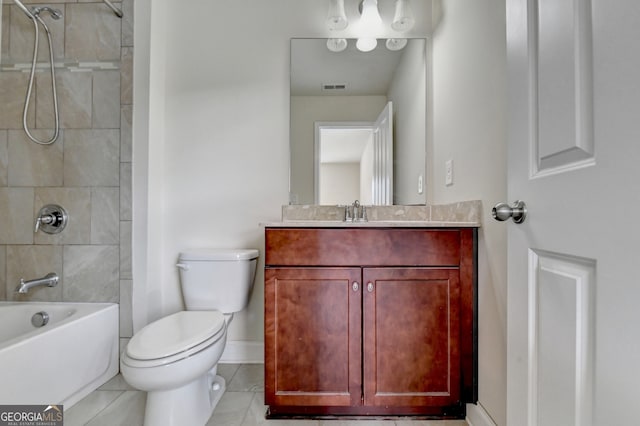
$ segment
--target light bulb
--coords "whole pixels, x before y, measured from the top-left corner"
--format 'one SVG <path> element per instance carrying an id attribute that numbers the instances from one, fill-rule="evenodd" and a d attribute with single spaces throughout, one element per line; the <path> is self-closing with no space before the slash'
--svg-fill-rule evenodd
<path id="1" fill-rule="evenodd" d="M 326 22 L 329 30 L 341 30 L 345 29 L 348 25 L 347 19 L 344 6 L 344 0 L 330 0 L 329 10 Z"/>
<path id="2" fill-rule="evenodd" d="M 397 51 L 403 49 L 407 44 L 407 39 L 391 38 L 392 39 L 387 39 L 386 44 L 387 49 L 393 51 Z"/>
<path id="3" fill-rule="evenodd" d="M 348 44 L 346 39 L 342 38 L 332 38 L 327 40 L 327 47 L 330 51 L 335 52 L 340 52 L 344 51 L 347 47 Z"/>
<path id="4" fill-rule="evenodd" d="M 379 13 L 377 4 L 377 0 L 363 0 L 362 4 L 361 23 L 361 30 L 370 31 L 374 31 L 380 28 L 382 21 Z"/>
<path id="5" fill-rule="evenodd" d="M 367 37 L 365 38 L 359 38 L 356 43 L 356 45 L 357 49 L 363 52 L 367 52 L 371 51 L 375 49 L 377 45 L 377 41 L 376 38 Z"/>
<path id="6" fill-rule="evenodd" d="M 394 30 L 403 32 L 409 30 L 413 27 L 415 23 L 415 19 L 410 5 L 409 0 L 396 0 L 395 10 L 395 14 L 391 26 Z"/>

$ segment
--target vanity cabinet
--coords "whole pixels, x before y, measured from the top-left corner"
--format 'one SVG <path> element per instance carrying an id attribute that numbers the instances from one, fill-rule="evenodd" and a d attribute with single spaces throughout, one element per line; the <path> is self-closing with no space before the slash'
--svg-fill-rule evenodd
<path id="1" fill-rule="evenodd" d="M 265 235 L 265 400 L 271 417 L 299 415 L 418 415 L 444 417 L 460 417 L 464 415 L 464 403 L 476 401 L 476 318 L 474 309 L 476 296 L 476 228 L 297 228 L 267 227 Z"/>

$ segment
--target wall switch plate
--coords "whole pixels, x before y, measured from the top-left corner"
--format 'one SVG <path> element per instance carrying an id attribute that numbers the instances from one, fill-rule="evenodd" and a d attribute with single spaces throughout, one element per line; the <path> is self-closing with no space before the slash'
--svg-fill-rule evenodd
<path id="1" fill-rule="evenodd" d="M 445 182 L 446 186 L 450 186 L 453 185 L 453 161 L 454 160 L 450 159 L 445 162 Z"/>
<path id="2" fill-rule="evenodd" d="M 422 194 L 423 192 L 423 175 L 419 175 L 418 180 L 418 194 Z"/>

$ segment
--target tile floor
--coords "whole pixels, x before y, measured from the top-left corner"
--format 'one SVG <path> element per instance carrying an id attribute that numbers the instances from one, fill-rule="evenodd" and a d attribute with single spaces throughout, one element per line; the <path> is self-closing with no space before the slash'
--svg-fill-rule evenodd
<path id="1" fill-rule="evenodd" d="M 206 426 L 256 426 L 260 425 L 277 426 L 468 426 L 467 422 L 461 420 L 439 421 L 387 420 L 354 420 L 350 421 L 328 420 L 323 421 L 309 420 L 268 420 L 264 418 L 265 412 L 263 388 L 263 364 L 221 364 L 217 372 L 224 377 L 227 383 L 227 390 Z M 65 412 L 64 426 L 79 426 L 83 425 L 98 426 L 141 426 L 143 422 L 146 394 L 132 388 L 118 375 Z"/>

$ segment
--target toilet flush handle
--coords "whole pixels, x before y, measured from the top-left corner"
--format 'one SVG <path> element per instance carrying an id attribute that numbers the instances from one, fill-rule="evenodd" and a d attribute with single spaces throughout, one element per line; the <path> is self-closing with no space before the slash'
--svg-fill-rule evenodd
<path id="1" fill-rule="evenodd" d="M 189 270 L 189 266 L 185 264 L 179 263 L 175 265 L 180 269 L 184 271 L 188 271 Z"/>

